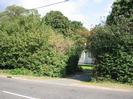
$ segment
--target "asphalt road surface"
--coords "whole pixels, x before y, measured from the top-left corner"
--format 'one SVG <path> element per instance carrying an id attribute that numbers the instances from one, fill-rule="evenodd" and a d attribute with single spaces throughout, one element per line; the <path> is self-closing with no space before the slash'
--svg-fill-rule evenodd
<path id="1" fill-rule="evenodd" d="M 115 90 L 111 90 L 96 88 L 86 87 L 80 86 L 76 86 L 70 82 L 66 80 L 46 80 L 42 81 L 38 80 L 24 80 L 20 79 L 8 78 L 0 77 L 0 99 L 133 99 L 133 92 L 131 91 Z"/>

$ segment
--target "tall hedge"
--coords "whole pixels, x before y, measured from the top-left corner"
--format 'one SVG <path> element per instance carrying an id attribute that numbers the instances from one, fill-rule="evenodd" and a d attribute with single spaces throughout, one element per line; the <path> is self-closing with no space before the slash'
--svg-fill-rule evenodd
<path id="1" fill-rule="evenodd" d="M 133 83 L 133 38 L 132 31 L 129 31 L 129 29 L 123 27 L 127 27 L 128 22 L 123 24 L 121 23 L 120 25 L 108 26 L 99 26 L 97 27 L 92 31 L 93 33 L 89 39 L 88 39 L 90 46 L 89 44 L 89 49 L 91 50 L 93 54 L 96 59 L 95 63 L 96 65 L 95 72 L 98 78 L 99 77 L 111 79 L 118 80 L 116 81 L 124 82 Z"/>
<path id="2" fill-rule="evenodd" d="M 89 48 L 92 52 L 96 60 L 95 63 L 96 64 L 95 73 L 97 76 L 97 78 L 104 79 L 104 78 L 111 79 L 125 83 L 133 83 L 133 28 L 132 30 L 133 22 L 133 7 L 132 5 L 133 1 L 131 0 L 117 0 L 113 3 L 112 7 L 112 11 L 108 16 L 106 22 L 106 24 L 97 26 L 91 31 L 92 33 L 92 34 L 88 40 L 89 43 L 88 44 Z"/>
<path id="3" fill-rule="evenodd" d="M 84 38 L 78 34 L 67 35 L 63 33 L 67 33 L 70 34 L 74 32 L 69 32 L 65 29 L 69 29 L 69 27 L 65 27 L 60 22 L 64 23 L 65 24 L 69 23 L 69 20 L 59 12 L 60 16 L 61 17 L 67 19 L 67 22 L 59 18 L 57 24 L 54 22 L 49 23 L 51 24 L 47 24 L 46 20 L 40 17 L 36 10 L 27 10 L 21 7 L 19 7 L 14 5 L 9 7 L 5 10 L 6 11 L 0 13 L 0 69 L 14 69 L 19 71 L 19 73 L 21 69 L 23 70 L 27 69 L 31 71 L 35 74 L 38 75 L 42 75 L 54 77 L 61 77 L 66 75 L 67 74 L 73 73 L 78 70 L 78 65 L 77 65 L 80 53 L 82 49 L 82 43 L 84 42 Z M 61 30 L 65 31 L 66 32 L 58 31 L 56 29 Z M 62 26 L 58 28 L 58 24 L 60 26 L 60 23 L 61 25 Z M 53 16 L 54 20 L 56 20 L 56 16 L 55 19 L 53 14 Z M 56 25 L 57 27 L 56 27 L 52 28 L 54 27 L 51 27 Z"/>

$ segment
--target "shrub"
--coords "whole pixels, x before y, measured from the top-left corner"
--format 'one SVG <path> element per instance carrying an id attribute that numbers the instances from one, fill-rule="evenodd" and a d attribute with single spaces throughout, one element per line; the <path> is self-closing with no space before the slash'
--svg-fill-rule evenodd
<path id="1" fill-rule="evenodd" d="M 109 79 L 113 79 L 124 83 L 133 83 L 133 65 L 132 67 L 133 61 L 133 57 L 132 57 L 133 55 L 128 55 L 128 54 L 124 52 L 120 52 L 122 53 L 118 53 L 116 56 L 116 54 L 114 55 L 110 54 L 106 54 L 100 57 L 101 59 L 99 63 L 96 67 L 95 70 L 96 68 L 97 74 L 100 78 L 101 77 Z"/>
<path id="2" fill-rule="evenodd" d="M 99 26 L 97 27 L 92 31 L 93 33 L 89 39 L 88 40 L 89 43 L 88 44 L 89 47 L 88 47 L 92 52 L 94 56 L 96 59 L 95 63 L 97 64 L 96 69 L 95 67 L 95 72 L 97 75 L 97 77 L 107 78 L 109 79 L 113 79 L 124 83 L 128 82 L 129 83 L 133 83 L 133 52 L 133 37 L 132 32 L 127 26 L 128 23 L 123 23 L 119 24 L 110 26 Z"/>
<path id="3" fill-rule="evenodd" d="M 59 34 L 56 35 L 52 29 L 46 25 L 42 27 L 37 31 L 29 30 L 28 32 L 22 31 L 22 32 L 18 30 L 19 31 L 14 31 L 10 34 L 9 34 L 5 31 L 0 31 L 0 68 L 7 69 L 15 69 L 13 73 L 17 74 L 18 73 L 23 74 L 20 72 L 21 68 L 24 68 L 33 71 L 34 74 L 41 76 L 46 75 L 44 76 L 59 77 L 63 76 L 67 73 L 66 72 L 68 73 L 68 67 L 71 68 L 70 70 L 74 72 L 76 71 L 78 67 L 77 66 L 79 55 L 78 57 L 76 56 L 77 54 L 80 50 L 76 50 L 79 48 L 73 47 L 72 47 L 74 44 L 73 40 L 71 40 L 67 38 L 65 38 Z"/>
<path id="4" fill-rule="evenodd" d="M 69 73 L 75 72 L 78 68 L 77 64 L 78 62 L 79 56 L 82 49 L 82 38 L 79 34 L 66 35 L 67 32 L 68 34 L 69 27 L 68 25 L 69 21 L 64 15 L 59 12 L 55 12 L 55 17 L 54 17 L 54 13 L 52 18 L 54 18 L 60 14 L 57 26 L 56 25 L 53 21 L 48 18 L 47 22 L 51 24 L 46 24 L 36 11 L 31 11 L 23 10 L 25 8 L 20 8 L 16 6 L 11 6 L 8 10 L 10 11 L 1 12 L 0 15 L 2 16 L 0 20 L 0 69 L 13 69 L 13 73 L 18 74 L 18 73 L 23 74 L 24 69 L 31 71 L 35 74 L 39 76 L 61 77 Z M 52 27 L 53 28 L 51 25 L 52 23 L 55 26 L 53 30 Z M 6 15 L 12 14 L 12 17 Z M 21 11 L 18 13 L 19 9 Z M 61 33 L 56 33 L 58 32 L 63 32 Z M 12 9 L 16 9 L 17 10 L 12 10 Z M 60 17 L 62 18 L 60 21 Z M 14 15 L 15 12 L 15 17 Z M 57 31 L 60 30 L 62 31 Z M 22 68 L 22 73 L 21 71 Z M 22 9 L 22 13 L 21 12 Z"/>

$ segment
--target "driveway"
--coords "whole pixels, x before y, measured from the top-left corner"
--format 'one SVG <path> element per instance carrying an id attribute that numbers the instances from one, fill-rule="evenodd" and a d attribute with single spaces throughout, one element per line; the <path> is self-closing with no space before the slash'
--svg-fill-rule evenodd
<path id="1" fill-rule="evenodd" d="M 133 99 L 133 92 L 129 91 L 117 90 L 110 90 L 102 88 L 99 88 L 76 85 L 77 82 L 78 84 L 78 81 L 66 79 L 59 79 L 41 80 L 29 80 L 10 78 L 0 77 L 0 99 Z"/>

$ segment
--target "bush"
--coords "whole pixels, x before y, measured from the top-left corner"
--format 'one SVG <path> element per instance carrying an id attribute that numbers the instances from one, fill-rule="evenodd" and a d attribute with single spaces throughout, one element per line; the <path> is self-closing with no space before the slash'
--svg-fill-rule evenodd
<path id="1" fill-rule="evenodd" d="M 127 26 L 128 23 L 123 23 L 112 26 L 98 26 L 92 31 L 92 35 L 91 36 L 88 40 L 88 45 L 89 50 L 91 50 L 93 54 L 96 59 L 95 63 L 97 64 L 96 69 L 95 67 L 95 72 L 97 75 L 97 77 L 101 78 L 113 79 L 124 83 L 128 82 L 129 83 L 133 83 L 133 46 L 133 34 Z"/>
<path id="2" fill-rule="evenodd" d="M 54 13 L 52 18 L 59 17 L 56 13 L 60 15 L 60 16 L 57 23 L 60 23 L 56 27 L 57 24 L 52 20 L 48 19 L 47 22 L 51 21 L 49 22 L 51 23 L 46 25 L 46 22 L 39 16 L 37 12 L 33 10 L 22 10 L 25 8 L 21 8 L 17 6 L 11 6 L 9 10 L 9 11 L 2 12 L 0 13 L 1 17 L 0 21 L 0 69 L 13 69 L 13 73 L 18 74 L 23 74 L 23 70 L 24 71 L 28 70 L 39 76 L 61 77 L 67 74 L 77 71 L 78 67 L 77 65 L 80 53 L 82 49 L 81 44 L 82 46 L 82 37 L 78 34 L 67 35 L 63 33 L 68 33 L 69 27 L 63 25 L 68 25 L 69 21 L 64 15 L 59 12 L 55 12 L 55 17 L 54 17 Z M 6 15 L 10 14 L 12 17 Z M 56 26 L 52 30 L 53 27 L 52 26 Z M 57 31 L 57 27 L 60 31 Z M 21 9 L 22 11 L 24 13 L 21 13 Z M 61 33 L 56 33 L 58 32 L 63 32 Z M 17 10 L 12 10 L 12 9 L 16 9 Z M 60 17 L 62 18 L 60 21 Z M 51 26 L 52 23 L 53 25 Z M 22 68 L 22 73 L 21 71 Z"/>
<path id="3" fill-rule="evenodd" d="M 133 83 L 133 64 L 132 66 L 133 62 L 133 57 L 132 57 L 133 55 L 128 55 L 127 53 L 123 52 L 119 53 L 117 55 L 115 54 L 116 55 L 109 54 L 105 54 L 105 55 L 100 57 L 101 59 L 99 63 L 96 67 L 95 70 L 96 68 L 97 74 L 100 78 L 101 77 L 109 79 L 113 79 L 124 83 Z"/>
<path id="4" fill-rule="evenodd" d="M 61 76 L 65 75 L 65 69 L 67 58 L 68 58 L 66 54 L 65 56 L 65 53 L 61 53 L 57 52 L 55 48 L 49 44 L 48 39 L 49 38 L 50 38 L 49 34 L 47 34 L 47 32 L 52 34 L 52 30 L 49 28 L 48 32 L 47 29 L 45 31 L 38 33 L 31 32 L 25 33 L 14 33 L 14 34 L 10 36 L 4 32 L 5 33 L 1 32 L 1 38 L 2 36 L 0 43 L 0 55 L 1 53 L 0 60 L 0 68 L 7 69 L 7 68 L 11 69 L 20 68 L 25 68 L 30 70 L 34 72 L 35 74 L 40 75 L 55 76 Z M 47 25 L 46 28 L 48 28 Z"/>
<path id="5" fill-rule="evenodd" d="M 38 32 L 32 32 L 31 30 L 27 32 L 21 31 L 23 32 L 17 31 L 18 32 L 13 31 L 13 32 L 11 35 L 4 31 L 1 31 L 0 34 L 0 58 L 0 68 L 3 69 L 14 69 L 13 74 L 23 74 L 23 70 L 22 72 L 20 72 L 22 68 L 24 68 L 33 71 L 33 73 L 39 76 L 46 76 L 57 77 L 61 77 L 65 75 L 68 68 L 65 66 L 69 66 L 70 70 L 74 71 L 78 69 L 77 68 L 78 57 L 72 57 L 72 55 L 74 56 L 75 54 L 79 52 L 75 47 L 74 51 L 71 46 L 75 43 L 73 41 L 66 38 L 65 40 L 64 37 L 58 34 L 57 36 L 52 29 L 47 26 L 43 26 L 43 30 L 39 29 L 41 30 Z M 69 54 L 72 50 L 73 50 L 73 54 Z M 70 61 L 74 63 L 73 64 L 71 63 L 70 62 Z M 75 59 L 76 58 L 76 61 L 74 61 Z M 69 60 L 69 65 L 68 63 Z"/>

